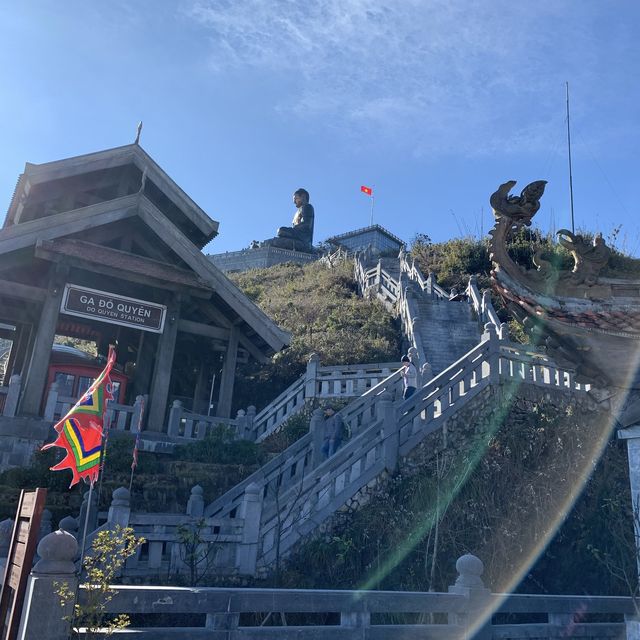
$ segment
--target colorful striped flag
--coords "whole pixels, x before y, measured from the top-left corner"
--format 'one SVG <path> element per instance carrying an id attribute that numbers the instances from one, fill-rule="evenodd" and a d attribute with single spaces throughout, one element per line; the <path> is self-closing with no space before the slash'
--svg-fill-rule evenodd
<path id="1" fill-rule="evenodd" d="M 70 488 L 82 479 L 93 484 L 99 476 L 100 468 L 104 420 L 107 404 L 113 397 L 109 374 L 115 362 L 116 356 L 114 348 L 110 347 L 106 367 L 76 404 L 54 427 L 58 435 L 55 441 L 43 446 L 42 451 L 55 446 L 65 449 L 66 454 L 62 461 L 50 469 L 54 471 L 70 469 L 73 475 Z"/>

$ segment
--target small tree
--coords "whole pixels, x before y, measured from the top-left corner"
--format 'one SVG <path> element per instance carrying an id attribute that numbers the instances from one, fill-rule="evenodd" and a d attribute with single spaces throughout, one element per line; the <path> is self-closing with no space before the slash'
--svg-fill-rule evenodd
<path id="1" fill-rule="evenodd" d="M 207 524 L 203 517 L 195 521 L 179 525 L 176 532 L 179 546 L 179 553 L 181 561 L 185 564 L 189 572 L 189 586 L 196 586 L 214 564 L 216 555 L 220 545 L 206 535 Z"/>
<path id="2" fill-rule="evenodd" d="M 127 558 L 131 557 L 144 542 L 144 538 L 136 537 L 133 529 L 129 527 L 124 528 L 118 525 L 113 529 L 100 531 L 92 542 L 91 550 L 84 557 L 83 568 L 86 573 L 86 581 L 82 586 L 85 597 L 83 603 L 75 602 L 73 614 L 68 619 L 74 636 L 79 636 L 81 628 L 83 638 L 91 639 L 111 634 L 126 627 L 131 623 L 127 614 L 120 614 L 108 619 L 107 606 L 117 592 L 112 586 Z M 62 606 L 77 598 L 76 594 L 71 591 L 67 584 L 57 585 Z"/>

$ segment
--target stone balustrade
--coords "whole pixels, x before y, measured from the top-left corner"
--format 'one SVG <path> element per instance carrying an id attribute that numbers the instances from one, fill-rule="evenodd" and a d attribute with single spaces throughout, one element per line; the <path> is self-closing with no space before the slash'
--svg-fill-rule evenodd
<path id="1" fill-rule="evenodd" d="M 363 638 L 392 640 L 423 637 L 451 640 L 474 637 L 479 640 L 516 640 L 530 638 L 549 640 L 561 637 L 586 638 L 637 637 L 638 620 L 632 597 L 526 595 L 492 594 L 482 581 L 483 563 L 476 556 L 467 553 L 456 561 L 457 580 L 446 592 L 416 592 L 233 588 L 191 588 L 113 585 L 115 592 L 105 606 L 105 615 L 144 615 L 145 626 L 126 628 L 125 634 L 151 637 L 155 640 L 182 640 L 223 636 L 249 640 L 257 637 L 283 640 L 305 637 L 327 640 L 342 638 Z M 29 578 L 21 627 L 20 640 L 67 640 L 71 630 L 67 618 L 76 601 L 82 607 L 87 597 L 83 585 L 78 585 L 73 561 L 77 554 L 77 542 L 69 533 L 59 530 L 44 537 L 38 545 L 39 560 Z M 63 583 L 74 597 L 62 604 L 56 592 Z M 292 624 L 292 614 L 311 614 L 305 626 Z M 167 618 L 186 618 L 181 626 L 166 627 Z M 108 635 L 106 629 L 96 636 Z"/>
<path id="2" fill-rule="evenodd" d="M 144 417 L 144 410 L 146 401 L 145 396 L 138 395 L 133 405 L 125 405 L 110 401 L 107 406 L 107 410 L 105 414 L 105 427 L 136 433 L 142 424 Z M 45 420 L 54 421 L 60 420 L 77 403 L 78 398 L 60 395 L 58 383 L 54 381 L 48 392 L 43 416 Z"/>
<path id="3" fill-rule="evenodd" d="M 0 415 L 7 417 L 15 417 L 17 410 L 21 387 L 21 375 L 15 374 L 11 376 L 8 386 L 0 386 Z"/>

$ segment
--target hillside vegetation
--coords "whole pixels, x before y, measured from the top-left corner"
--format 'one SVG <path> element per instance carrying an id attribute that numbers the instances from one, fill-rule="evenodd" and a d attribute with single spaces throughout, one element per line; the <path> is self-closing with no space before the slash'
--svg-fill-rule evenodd
<path id="1" fill-rule="evenodd" d="M 304 372 L 309 356 L 313 353 L 318 353 L 322 365 L 329 365 L 399 361 L 401 354 L 400 326 L 380 302 L 362 299 L 358 294 L 353 277 L 353 265 L 351 261 L 345 261 L 330 269 L 318 262 L 305 265 L 287 264 L 230 275 L 235 283 L 282 328 L 290 332 L 292 336 L 290 347 L 276 355 L 269 364 L 258 368 L 253 362 L 241 368 L 236 383 L 235 403 L 237 408 L 244 408 L 251 404 L 262 408 Z"/>

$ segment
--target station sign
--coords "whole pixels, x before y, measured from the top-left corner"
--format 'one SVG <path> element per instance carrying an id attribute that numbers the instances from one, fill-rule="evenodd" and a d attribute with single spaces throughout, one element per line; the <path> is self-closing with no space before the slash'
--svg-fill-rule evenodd
<path id="1" fill-rule="evenodd" d="M 162 333 L 166 316 L 167 306 L 110 293 L 66 283 L 61 305 L 61 313 L 133 328 L 156 333 Z"/>

